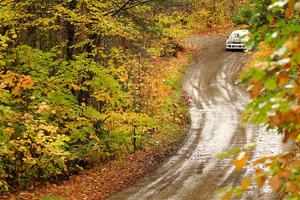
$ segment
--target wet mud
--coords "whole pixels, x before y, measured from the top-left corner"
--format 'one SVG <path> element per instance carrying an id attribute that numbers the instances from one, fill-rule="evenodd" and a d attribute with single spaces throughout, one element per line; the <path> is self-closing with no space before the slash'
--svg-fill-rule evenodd
<path id="1" fill-rule="evenodd" d="M 188 43 L 194 48 L 202 49 L 200 54 L 195 59 L 194 64 L 189 67 L 187 71 L 183 86 L 185 90 L 191 98 L 190 106 L 191 126 L 186 142 L 178 152 L 167 160 L 156 170 L 138 181 L 133 185 L 110 197 L 109 200 L 197 200 L 220 199 L 213 194 L 216 190 L 225 186 L 237 186 L 243 178 L 254 172 L 252 168 L 248 168 L 236 173 L 229 159 L 219 159 L 215 157 L 217 155 L 235 147 L 242 147 L 246 144 L 251 143 L 257 143 L 257 146 L 252 155 L 253 158 L 269 155 L 281 152 L 286 148 L 281 143 L 281 138 L 274 133 L 268 132 L 264 129 L 251 125 L 241 125 L 242 119 L 240 116 L 246 105 L 250 100 L 248 96 L 242 89 L 236 81 L 236 76 L 247 61 L 248 55 L 243 52 L 226 51 L 224 48 L 226 37 L 222 36 L 193 36 L 188 39 Z M 275 199 L 276 197 L 268 187 L 258 189 L 253 186 L 251 190 L 242 196 L 235 199 L 264 200 Z"/>

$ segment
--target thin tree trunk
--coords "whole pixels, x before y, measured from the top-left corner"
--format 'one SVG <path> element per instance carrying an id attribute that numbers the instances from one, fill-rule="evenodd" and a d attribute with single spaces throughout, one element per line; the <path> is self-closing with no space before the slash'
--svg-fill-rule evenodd
<path id="1" fill-rule="evenodd" d="M 67 37 L 67 59 L 70 60 L 71 60 L 74 52 L 73 53 L 73 49 L 72 46 L 74 45 L 75 37 L 75 25 L 71 24 L 72 23 L 68 21 L 66 25 Z M 72 10 L 74 10 L 76 8 L 77 2 L 76 0 L 72 0 L 69 4 L 69 8 Z"/>

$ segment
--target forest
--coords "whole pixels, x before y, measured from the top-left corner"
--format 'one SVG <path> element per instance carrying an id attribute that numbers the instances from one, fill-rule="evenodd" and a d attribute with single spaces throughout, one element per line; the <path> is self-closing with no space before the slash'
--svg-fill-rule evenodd
<path id="1" fill-rule="evenodd" d="M 213 30 L 217 27 L 249 27 L 252 37 L 251 41 L 256 47 L 249 69 L 241 75 L 242 82 L 252 98 L 243 115 L 245 121 L 265 126 L 276 131 L 283 136 L 283 143 L 292 140 L 294 144 L 290 152 L 274 156 L 250 160 L 250 149 L 241 149 L 227 153 L 221 157 L 233 156 L 233 164 L 238 170 L 250 166 L 265 166 L 261 169 L 257 169 L 255 175 L 245 178 L 240 186 L 225 188 L 221 192 L 225 193 L 224 200 L 240 195 L 248 190 L 252 183 L 262 186 L 268 184 L 288 199 L 300 199 L 300 158 L 298 146 L 300 139 L 300 80 L 299 76 L 300 56 L 300 3 L 296 0 L 254 0 L 248 1 L 226 0 L 1 0 L 0 5 L 0 193 L 30 188 L 32 183 L 84 172 L 85 168 L 92 166 L 97 163 L 105 163 L 125 157 L 136 152 L 152 149 L 162 151 L 181 142 L 189 125 L 188 98 L 182 88 L 182 81 L 188 63 L 177 66 L 162 66 L 162 61 L 176 57 L 186 50 L 182 42 L 185 37 Z M 188 55 L 188 59 L 191 63 L 194 55 Z"/>
<path id="2" fill-rule="evenodd" d="M 32 180 L 43 179 L 80 170 L 89 163 L 103 162 L 143 149 L 146 143 L 160 149 L 187 122 L 187 115 L 180 86 L 180 75 L 184 69 L 163 69 L 152 62 L 158 58 L 175 56 L 182 48 L 177 40 L 189 32 L 193 25 L 195 18 L 202 20 L 204 26 L 209 26 L 220 21 L 224 17 L 212 18 L 209 22 L 194 8 L 203 6 L 206 1 L 161 1 L 115 0 L 109 1 L 87 0 L 24 0 L 3 0 L 0 4 L 0 54 L 1 58 L 0 67 L 0 128 L 1 132 L 0 163 L 0 185 L 2 190 L 10 190 L 12 186 L 25 187 Z M 206 15 L 221 7 L 221 2 L 213 2 L 200 10 Z"/>

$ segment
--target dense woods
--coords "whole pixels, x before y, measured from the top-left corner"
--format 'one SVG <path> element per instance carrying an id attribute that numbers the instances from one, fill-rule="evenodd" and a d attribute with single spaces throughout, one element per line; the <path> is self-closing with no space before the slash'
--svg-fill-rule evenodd
<path id="1" fill-rule="evenodd" d="M 159 141 L 150 140 L 155 133 L 167 133 L 171 135 L 175 131 L 181 130 L 179 126 L 185 123 L 185 109 L 175 109 L 182 106 L 180 88 L 177 82 L 178 72 L 173 72 L 153 66 L 150 62 L 154 56 L 174 55 L 180 47 L 172 38 L 184 24 L 181 17 L 169 17 L 159 11 L 164 7 L 157 3 L 145 4 L 150 1 L 60 1 L 18 1 L 4 0 L 0 5 L 1 62 L 0 77 L 0 114 L 1 139 L 0 156 L 0 184 L 2 190 L 8 190 L 10 185 L 25 186 L 30 180 L 44 178 L 79 170 L 88 163 L 102 162 L 143 148 L 146 141 L 159 147 Z"/>
<path id="2" fill-rule="evenodd" d="M 0 189 L 4 191 L 26 186 L 31 180 L 44 179 L 62 174 L 68 174 L 81 170 L 88 164 L 110 160 L 144 148 L 146 144 L 156 148 L 162 148 L 167 141 L 172 141 L 172 135 L 181 130 L 187 122 L 186 110 L 183 99 L 180 82 L 184 69 L 164 68 L 155 64 L 155 60 L 173 56 L 183 49 L 179 42 L 180 38 L 193 31 L 212 27 L 217 24 L 222 24 L 234 14 L 237 1 L 215 1 L 113 0 L 108 1 L 85 0 L 1 0 L 0 5 L 0 134 L 1 141 L 0 152 Z"/>
<path id="3" fill-rule="evenodd" d="M 300 2 L 296 0 L 255 0 L 249 1 L 227 0 L 110 0 L 106 1 L 92 0 L 1 0 L 0 5 L 0 187 L 1 192 L 25 188 L 35 181 L 71 175 L 95 163 L 104 163 L 138 151 L 143 151 L 150 148 L 159 150 L 177 143 L 179 139 L 178 133 L 188 124 L 186 100 L 181 88 L 181 82 L 186 66 L 178 68 L 165 65 L 162 61 L 168 58 L 177 56 L 184 48 L 181 42 L 186 35 L 210 30 L 220 25 L 225 26 L 233 22 L 239 25 L 246 25 L 251 30 L 252 38 L 251 42 L 256 46 L 252 66 L 241 78 L 253 99 L 242 116 L 248 121 L 274 129 L 283 136 L 283 142 L 292 141 L 294 145 L 292 150 L 279 155 L 252 160 L 250 150 L 255 145 L 249 145 L 242 149 L 229 152 L 225 156 L 235 156 L 233 163 L 238 171 L 250 166 L 255 169 L 253 174 L 245 177 L 240 186 L 221 190 L 225 195 L 223 199 L 229 199 L 234 196 L 240 196 L 255 184 L 262 187 L 268 183 L 276 191 L 285 195 L 286 199 L 299 199 L 300 183 L 299 173 L 300 169 L 299 145 L 300 139 L 300 81 L 299 74 L 300 52 L 300 27 L 299 22 Z"/>

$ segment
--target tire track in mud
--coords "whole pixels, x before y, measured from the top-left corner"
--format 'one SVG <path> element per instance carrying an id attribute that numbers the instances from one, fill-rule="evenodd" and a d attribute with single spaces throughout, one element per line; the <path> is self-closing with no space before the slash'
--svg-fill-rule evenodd
<path id="1" fill-rule="evenodd" d="M 244 126 L 240 125 L 241 119 L 240 114 L 244 109 L 249 100 L 248 96 L 242 90 L 239 86 L 234 83 L 234 79 L 249 57 L 244 52 L 228 52 L 224 50 L 224 46 L 226 38 L 222 36 L 217 36 L 203 37 L 199 36 L 191 40 L 192 43 L 199 42 L 204 44 L 201 54 L 194 63 L 187 71 L 184 83 L 184 88 L 191 98 L 190 112 L 191 116 L 191 129 L 187 140 L 181 149 L 172 157 L 164 163 L 158 169 L 142 178 L 137 183 L 126 189 L 112 196 L 110 200 L 204 200 L 217 198 L 213 194 L 216 189 L 226 186 L 235 186 L 246 176 L 254 171 L 250 169 L 246 169 L 237 173 L 234 170 L 229 159 L 217 159 L 216 155 L 235 147 L 242 147 L 246 144 L 252 142 L 257 142 L 257 149 L 253 156 L 265 155 L 282 151 L 281 143 L 281 139 L 273 135 L 269 137 L 270 133 L 250 125 Z M 266 191 L 259 192 L 256 190 L 247 193 L 239 199 L 270 199 L 270 196 L 263 196 Z M 271 139 L 271 145 L 264 143 L 262 137 Z"/>

